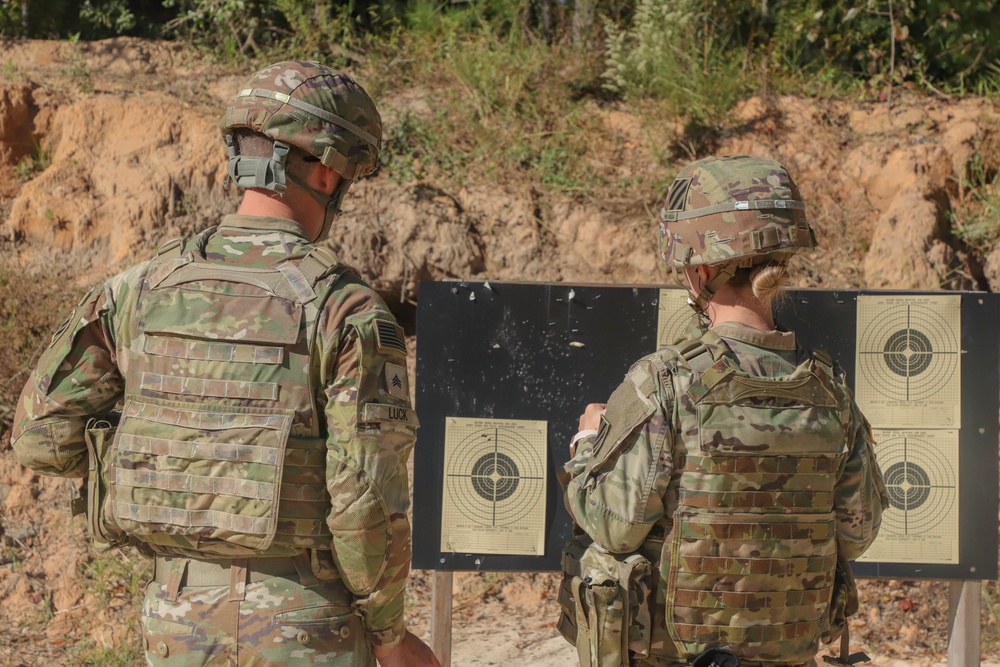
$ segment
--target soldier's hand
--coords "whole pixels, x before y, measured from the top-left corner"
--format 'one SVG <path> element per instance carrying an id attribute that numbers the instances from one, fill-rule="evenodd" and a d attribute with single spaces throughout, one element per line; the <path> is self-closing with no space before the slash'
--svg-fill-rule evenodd
<path id="1" fill-rule="evenodd" d="M 372 647 L 380 667 L 440 667 L 440 663 L 429 647 L 413 634 L 407 631 L 402 642 L 392 648 Z"/>
<path id="2" fill-rule="evenodd" d="M 578 431 L 593 430 L 599 430 L 601 425 L 600 418 L 606 412 L 607 404 L 603 403 L 592 403 L 587 406 L 584 413 L 580 416 Z"/>

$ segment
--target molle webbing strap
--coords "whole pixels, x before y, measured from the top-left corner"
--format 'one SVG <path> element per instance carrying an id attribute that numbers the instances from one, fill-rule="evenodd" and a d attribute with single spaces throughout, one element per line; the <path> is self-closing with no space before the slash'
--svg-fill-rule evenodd
<path id="1" fill-rule="evenodd" d="M 775 209 L 804 211 L 806 207 L 804 202 L 797 200 L 778 200 L 764 199 L 766 200 L 742 201 L 731 201 L 687 211 L 661 211 L 661 218 L 665 221 L 671 222 L 692 219 L 725 212 Z"/>
<path id="2" fill-rule="evenodd" d="M 196 475 L 180 473 L 115 468 L 115 481 L 118 486 L 136 488 L 210 495 L 215 496 L 234 496 L 262 501 L 271 501 L 276 497 L 274 483 L 230 478 Z"/>
<path id="3" fill-rule="evenodd" d="M 140 382 L 140 389 L 169 394 L 193 396 L 276 401 L 279 395 L 279 384 L 271 382 L 261 382 L 192 377 L 171 376 L 143 371 Z"/>
<path id="4" fill-rule="evenodd" d="M 268 535 L 271 521 L 269 517 L 259 518 L 239 515 L 213 510 L 192 510 L 135 504 L 118 501 L 115 504 L 115 516 L 129 520 L 150 524 L 166 524 L 188 528 L 207 528 L 220 529 L 245 535 Z"/>
<path id="5" fill-rule="evenodd" d="M 244 97 L 257 97 L 273 99 L 296 108 L 327 122 L 341 127 L 375 147 L 379 146 L 379 141 L 372 135 L 363 129 L 347 120 L 324 109 L 292 97 L 287 94 L 265 89 L 248 88 L 242 90 L 236 95 L 237 99 Z"/>
<path id="6" fill-rule="evenodd" d="M 143 352 L 153 355 L 192 360 L 272 365 L 281 365 L 285 350 L 280 347 L 243 343 L 211 342 L 147 335 L 143 344 Z"/>
<path id="7" fill-rule="evenodd" d="M 141 453 L 157 456 L 194 460 L 223 461 L 264 464 L 273 466 L 278 464 L 278 450 L 272 447 L 263 447 L 251 444 L 235 444 L 216 442 L 204 442 L 184 440 L 177 440 L 131 434 L 122 434 L 117 445 L 118 451 Z"/>
<path id="8" fill-rule="evenodd" d="M 199 412 L 193 414 L 189 411 L 167 406 L 147 405 L 127 403 L 123 411 L 123 418 L 135 418 L 160 424 L 178 425 L 201 430 L 218 430 L 242 428 L 263 428 L 284 431 L 288 417 L 277 414 L 266 414 Z"/>
<path id="9" fill-rule="evenodd" d="M 677 606 L 692 608 L 713 609 L 733 608 L 737 609 L 760 608 L 762 604 L 770 608 L 823 605 L 830 599 L 832 587 L 827 588 L 803 590 L 738 592 L 734 591 L 712 591 L 685 589 L 679 589 L 674 594 L 674 601 Z"/>
<path id="10" fill-rule="evenodd" d="M 823 475 L 838 472 L 840 463 L 839 458 L 788 457 L 776 457 L 771 462 L 773 472 L 779 474 L 819 474 Z M 691 472 L 714 474 L 728 474 L 751 473 L 757 472 L 757 462 L 751 457 L 743 457 L 715 459 L 711 457 L 688 456 Z"/>
<path id="11" fill-rule="evenodd" d="M 799 637 L 819 635 L 820 620 L 789 623 L 780 625 L 758 625 L 742 627 L 736 626 L 681 624 L 676 624 L 676 631 L 679 638 L 684 641 L 703 642 L 724 642 L 729 644 L 752 643 L 770 643 L 788 641 Z"/>
<path id="12" fill-rule="evenodd" d="M 761 575 L 792 576 L 804 573 L 832 572 L 836 564 L 836 554 L 826 556 L 816 556 L 773 558 L 744 558 L 716 556 L 694 557 L 680 555 L 681 573 L 736 575 Z"/>
<path id="13" fill-rule="evenodd" d="M 754 509 L 772 509 L 778 507 L 786 511 L 797 512 L 808 512 L 820 507 L 828 507 L 834 505 L 834 493 L 807 491 L 750 491 L 728 492 L 700 491 L 685 489 L 679 489 L 680 502 L 687 507 L 701 508 L 710 510 L 723 509 L 734 509 L 747 511 Z"/>
<path id="14" fill-rule="evenodd" d="M 683 539 L 699 540 L 709 538 L 716 542 L 723 540 L 732 540 L 744 542 L 752 540 L 762 540 L 767 541 L 776 540 L 783 541 L 794 540 L 827 541 L 836 538 L 835 527 L 829 522 L 806 524 L 784 523 L 714 523 L 710 525 L 686 522 L 682 522 L 675 528 Z"/>

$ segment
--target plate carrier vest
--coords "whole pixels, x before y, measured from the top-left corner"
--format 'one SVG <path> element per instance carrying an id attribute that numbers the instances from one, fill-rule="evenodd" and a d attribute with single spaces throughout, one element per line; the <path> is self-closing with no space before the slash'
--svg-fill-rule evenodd
<path id="1" fill-rule="evenodd" d="M 847 431 L 851 408 L 850 396 L 827 353 L 817 349 L 787 377 L 754 377 L 743 371 L 729 347 L 711 330 L 700 339 L 661 349 L 655 360 L 671 378 L 675 399 L 671 407 L 674 471 L 666 494 L 668 513 L 634 554 L 610 554 L 579 533 L 563 553 L 562 615 L 558 627 L 588 665 L 628 665 L 645 656 L 653 664 L 686 664 L 709 648 L 730 648 L 745 666 L 802 665 L 814 659 L 821 637 L 828 632 L 837 565 L 835 487 L 847 460 Z M 596 447 L 585 474 L 595 474 L 627 444 L 631 432 L 642 423 L 640 414 L 627 416 L 600 452 Z M 638 577 L 634 559 L 644 562 L 641 554 L 652 561 L 653 583 Z M 618 390 L 652 396 L 657 389 L 651 377 L 642 387 L 621 386 Z M 607 610 L 599 609 L 605 597 L 611 600 Z M 624 628 L 611 622 L 623 618 Z"/>
<path id="2" fill-rule="evenodd" d="M 777 378 L 753 377 L 741 370 L 734 356 L 718 335 L 710 331 L 702 339 L 678 346 L 676 359 L 696 372 L 689 387 L 678 386 L 684 374 L 672 373 L 675 396 L 696 406 L 694 410 L 674 410 L 674 458 L 678 466 L 671 484 L 678 498 L 673 524 L 664 542 L 659 569 L 666 600 L 665 616 L 668 656 L 686 661 L 712 647 L 732 648 L 743 664 L 770 663 L 796 665 L 811 661 L 829 624 L 829 610 L 837 563 L 836 517 L 834 507 L 835 485 L 846 462 L 851 398 L 834 372 L 832 360 L 824 351 L 815 351 L 789 375 Z"/>
<path id="3" fill-rule="evenodd" d="M 180 238 L 161 246 L 144 279 L 136 303 L 122 417 L 114 438 L 109 484 L 111 512 L 121 530 L 159 552 L 211 554 L 222 557 L 295 555 L 305 548 L 329 548 L 332 538 L 324 520 L 330 507 L 325 474 L 326 445 L 315 400 L 313 350 L 320 311 L 339 279 L 350 269 L 325 248 L 315 247 L 305 256 L 291 258 L 272 268 L 248 268 L 207 261 L 204 246 L 214 227 L 195 237 L 184 252 Z"/>

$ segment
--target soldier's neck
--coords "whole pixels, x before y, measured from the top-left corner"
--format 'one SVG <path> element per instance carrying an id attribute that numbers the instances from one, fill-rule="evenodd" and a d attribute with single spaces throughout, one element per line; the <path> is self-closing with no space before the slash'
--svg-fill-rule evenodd
<path id="1" fill-rule="evenodd" d="M 299 223 L 310 238 L 315 239 L 321 229 L 324 211 L 315 201 L 312 197 L 307 196 L 296 188 L 289 188 L 283 196 L 268 190 L 258 189 L 247 189 L 236 213 L 253 216 L 286 218 Z"/>
<path id="2" fill-rule="evenodd" d="M 708 315 L 713 326 L 727 322 L 737 322 L 764 331 L 770 331 L 775 329 L 775 322 L 770 304 L 764 304 L 753 296 L 752 289 L 748 286 L 744 289 L 733 289 L 727 285 L 722 288 L 711 300 L 708 307 Z"/>

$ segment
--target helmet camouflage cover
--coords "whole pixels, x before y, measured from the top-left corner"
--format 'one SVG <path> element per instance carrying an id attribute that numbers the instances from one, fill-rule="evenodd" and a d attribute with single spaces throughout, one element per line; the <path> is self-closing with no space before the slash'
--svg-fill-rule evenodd
<path id="1" fill-rule="evenodd" d="M 226 110 L 220 127 L 226 137 L 236 128 L 247 128 L 298 148 L 315 157 L 349 181 L 373 173 L 377 164 L 382 132 L 381 118 L 373 102 L 364 89 L 348 76 L 330 69 L 318 63 L 305 61 L 285 61 L 270 66 L 252 75 L 244 84 Z"/>
<path id="2" fill-rule="evenodd" d="M 659 245 L 661 258 L 671 269 L 700 264 L 712 265 L 737 263 L 747 267 L 763 261 L 787 259 L 793 253 L 813 250 L 816 245 L 815 236 L 806 219 L 805 208 L 797 187 L 786 169 L 774 160 L 749 156 L 729 156 L 699 160 L 684 167 L 668 190 L 660 216 Z"/>

